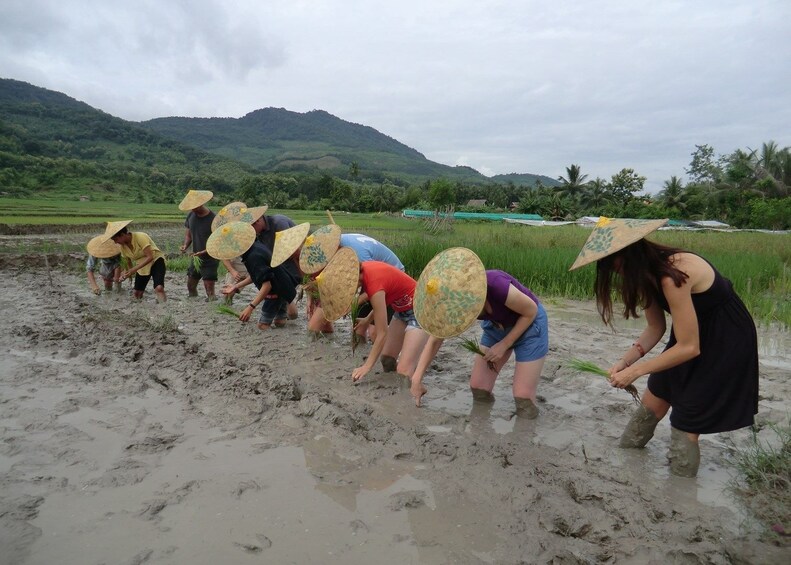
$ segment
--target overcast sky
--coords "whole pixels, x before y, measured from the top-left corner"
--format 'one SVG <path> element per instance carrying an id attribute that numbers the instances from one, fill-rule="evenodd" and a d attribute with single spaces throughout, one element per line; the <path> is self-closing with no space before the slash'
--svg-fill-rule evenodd
<path id="1" fill-rule="evenodd" d="M 239 117 L 262 107 L 282 107 L 292 111 L 326 110 L 342 119 L 370 126 L 447 165 L 468 165 L 488 175 L 513 172 L 566 176 L 566 166 L 577 163 L 589 178 L 609 178 L 626 166 L 647 177 L 646 189 L 655 193 L 672 174 L 683 178 L 696 144 L 709 144 L 721 155 L 773 140 L 783 147 L 791 144 L 791 0 L 588 1 L 546 0 L 387 0 L 217 0 L 3 0 L 0 9 L 0 75 L 61 92 L 121 118 L 138 121 L 162 116 Z"/>

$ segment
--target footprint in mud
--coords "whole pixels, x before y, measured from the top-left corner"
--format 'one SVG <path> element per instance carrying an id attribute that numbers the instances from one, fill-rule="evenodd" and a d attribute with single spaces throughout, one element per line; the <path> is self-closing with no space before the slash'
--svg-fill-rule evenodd
<path id="1" fill-rule="evenodd" d="M 422 491 L 403 491 L 392 495 L 391 494 L 389 508 L 394 511 L 398 511 L 407 508 L 417 508 L 425 505 L 426 493 Z"/>
<path id="2" fill-rule="evenodd" d="M 263 534 L 257 534 L 256 537 L 257 543 L 250 543 L 234 542 L 234 545 L 244 550 L 245 552 L 253 554 L 260 553 L 264 550 L 270 548 L 272 544 L 271 540 Z"/>

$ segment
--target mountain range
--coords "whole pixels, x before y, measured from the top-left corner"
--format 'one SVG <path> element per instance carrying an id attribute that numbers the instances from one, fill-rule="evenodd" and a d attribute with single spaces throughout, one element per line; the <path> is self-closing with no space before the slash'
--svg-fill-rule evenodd
<path id="1" fill-rule="evenodd" d="M 255 110 L 240 118 L 206 118 L 164 117 L 141 122 L 125 121 L 63 94 L 11 79 L 0 79 L 0 187 L 6 192 L 46 190 L 54 184 L 67 189 L 52 176 L 68 162 L 76 190 L 84 191 L 99 186 L 125 188 L 143 176 L 149 184 L 172 182 L 177 177 L 188 183 L 201 176 L 212 176 L 215 182 L 235 184 L 246 175 L 271 172 L 306 173 L 320 172 L 339 177 L 407 185 L 440 178 L 472 184 L 510 183 L 531 187 L 538 179 L 546 186 L 558 185 L 556 179 L 536 174 L 513 174 L 488 177 L 469 167 L 444 165 L 427 159 L 418 151 L 370 127 L 345 121 L 322 110 L 299 113 L 280 108 L 266 108 Z"/>

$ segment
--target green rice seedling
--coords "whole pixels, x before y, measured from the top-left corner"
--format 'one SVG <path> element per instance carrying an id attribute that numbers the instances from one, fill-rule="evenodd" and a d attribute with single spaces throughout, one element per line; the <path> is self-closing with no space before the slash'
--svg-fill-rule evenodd
<path id="1" fill-rule="evenodd" d="M 202 257 L 198 254 L 194 254 L 192 257 L 192 261 L 193 271 L 196 273 L 200 273 L 203 261 Z"/>
<path id="2" fill-rule="evenodd" d="M 469 338 L 461 338 L 461 344 L 463 348 L 475 354 L 481 355 L 483 357 L 485 354 L 481 349 L 477 338 L 467 339 Z M 490 370 L 496 371 L 496 365 L 491 361 L 487 361 L 487 365 Z"/>
<path id="3" fill-rule="evenodd" d="M 574 358 L 570 360 L 569 364 L 570 368 L 580 372 L 585 372 L 590 373 L 604 377 L 609 379 L 609 372 L 600 367 L 594 363 Z M 630 384 L 624 390 L 630 394 L 636 402 L 640 402 L 639 394 L 635 386 Z"/>
<path id="4" fill-rule="evenodd" d="M 754 427 L 752 442 L 747 448 L 737 450 L 733 462 L 736 473 L 728 482 L 730 492 L 740 498 L 754 513 L 757 519 L 777 535 L 788 536 L 791 523 L 791 424 L 787 421 L 783 424 L 770 424 L 769 428 L 774 432 L 775 436 L 771 441 L 760 441 Z"/>
<path id="5" fill-rule="evenodd" d="M 216 310 L 219 313 L 233 316 L 237 318 L 239 317 L 239 314 L 236 310 L 229 306 L 224 304 L 219 304 L 221 305 L 217 305 Z"/>

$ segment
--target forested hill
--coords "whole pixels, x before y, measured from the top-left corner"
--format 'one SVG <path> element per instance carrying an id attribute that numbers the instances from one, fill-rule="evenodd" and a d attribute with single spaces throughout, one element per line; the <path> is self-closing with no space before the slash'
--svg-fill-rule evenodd
<path id="1" fill-rule="evenodd" d="M 428 160 L 419 152 L 371 127 L 348 122 L 321 110 L 299 113 L 280 108 L 262 108 L 239 118 L 194 118 L 176 117 L 160 118 L 144 122 L 141 125 L 170 138 L 195 145 L 207 151 L 236 159 L 266 171 L 291 171 L 324 170 L 329 173 L 346 174 L 355 165 L 360 178 L 397 178 L 414 182 L 440 177 L 474 183 L 485 183 L 488 179 L 470 167 L 452 167 Z"/>
<path id="2" fill-rule="evenodd" d="M 0 79 L 0 192 L 14 196 L 62 196 L 89 195 L 95 198 L 171 202 L 188 187 L 198 186 L 230 194 L 251 177 L 273 174 L 295 179 L 328 177 L 350 180 L 373 186 L 387 182 L 401 187 L 416 186 L 430 180 L 445 179 L 478 188 L 475 197 L 488 197 L 492 185 L 532 186 L 539 177 L 545 186 L 554 185 L 553 179 L 527 174 L 490 179 L 468 166 L 448 166 L 428 160 L 421 153 L 368 126 L 348 122 L 321 110 L 303 113 L 267 107 L 238 118 L 161 118 L 141 123 L 120 119 L 63 94 L 11 79 Z M 309 195 L 315 191 L 297 189 Z"/>
<path id="3" fill-rule="evenodd" d="M 18 196 L 43 195 L 77 195 L 86 194 L 111 199 L 145 199 L 157 201 L 170 201 L 173 195 L 192 185 L 208 184 L 221 191 L 230 189 L 243 178 L 255 173 L 252 167 L 161 136 L 134 123 L 117 118 L 63 94 L 11 79 L 0 79 L 0 189 L 5 193 Z"/>

